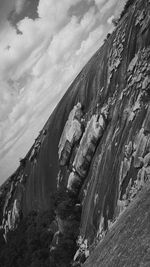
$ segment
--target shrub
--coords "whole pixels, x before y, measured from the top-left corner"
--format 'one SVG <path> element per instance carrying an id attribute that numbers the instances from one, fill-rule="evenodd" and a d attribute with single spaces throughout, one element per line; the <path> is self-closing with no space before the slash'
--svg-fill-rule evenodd
<path id="1" fill-rule="evenodd" d="M 49 230 L 49 226 L 53 219 L 53 213 L 50 211 L 39 213 L 33 211 L 25 218 L 22 221 L 18 227 L 15 231 L 9 232 L 8 236 L 8 240 L 7 244 L 1 241 L 0 246 L 1 247 L 0 254 L 0 262 L 1 266 L 6 267 L 28 267 L 26 266 L 32 267 L 36 266 L 37 267 L 46 267 L 50 266 L 49 253 L 49 246 L 52 240 L 53 235 L 51 231 Z"/>

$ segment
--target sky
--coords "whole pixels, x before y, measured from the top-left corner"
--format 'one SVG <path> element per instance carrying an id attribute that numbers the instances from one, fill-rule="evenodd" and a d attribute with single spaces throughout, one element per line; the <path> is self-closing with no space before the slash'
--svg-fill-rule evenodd
<path id="1" fill-rule="evenodd" d="M 10 175 L 13 173 L 19 164 L 19 159 L 24 157 L 32 145 L 35 139 L 57 104 L 66 91 L 73 80 L 91 57 L 102 44 L 108 32 L 113 31 L 112 19 L 118 17 L 122 10 L 126 0 L 24 0 L 0 0 L 0 184 Z"/>

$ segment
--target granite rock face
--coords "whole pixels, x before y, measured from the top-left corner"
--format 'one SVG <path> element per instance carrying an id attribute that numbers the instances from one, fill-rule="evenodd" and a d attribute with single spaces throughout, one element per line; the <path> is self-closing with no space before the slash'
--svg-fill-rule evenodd
<path id="1" fill-rule="evenodd" d="M 120 221 L 124 212 L 129 209 L 130 214 L 130 203 L 134 201 L 141 190 L 149 185 L 150 179 L 150 1 L 133 1 L 133 4 L 119 22 L 117 27 L 87 64 L 72 84 L 52 114 L 27 155 L 16 172 L 11 176 L 1 188 L 1 223 L 6 235 L 8 231 L 14 229 L 21 218 L 33 210 L 41 211 L 53 208 L 50 198 L 50 194 L 63 187 L 67 193 L 75 195 L 80 203 L 82 209 L 78 241 L 78 250 L 75 255 L 73 266 L 81 263 L 81 258 L 85 259 L 99 242 L 103 243 L 116 221 Z M 56 216 L 58 222 L 57 237 L 63 234 L 63 229 L 67 223 Z M 86 266 L 109 266 L 108 262 L 92 264 L 90 259 Z M 135 208 L 135 217 L 140 220 L 140 213 Z M 147 243 L 143 247 L 143 251 L 149 248 Z M 129 263 L 119 266 L 136 266 Z M 148 222 L 143 224 L 146 229 L 149 227 Z M 146 208 L 147 217 L 150 213 Z M 110 266 L 113 261 L 110 257 Z M 114 266 L 118 266 L 115 260 Z"/>
<path id="2" fill-rule="evenodd" d="M 132 266 L 149 266 L 150 262 L 150 246 L 149 248 L 150 240 L 149 230 L 150 228 L 150 216 L 149 209 L 150 193 L 150 189 L 148 185 L 148 188 L 141 194 L 139 196 L 133 204 L 128 207 L 124 213 L 120 216 L 119 220 L 115 223 L 102 241 L 98 243 L 96 248 L 92 251 L 90 256 L 83 266 L 86 267 L 98 267 L 105 266 L 109 267 L 114 266 L 121 266 L 125 267 Z"/>

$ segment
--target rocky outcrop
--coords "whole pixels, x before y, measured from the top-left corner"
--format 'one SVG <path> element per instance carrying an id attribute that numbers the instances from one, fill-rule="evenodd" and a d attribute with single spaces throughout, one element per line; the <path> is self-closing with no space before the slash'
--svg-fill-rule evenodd
<path id="1" fill-rule="evenodd" d="M 82 134 L 82 115 L 83 115 L 81 103 L 78 103 L 69 114 L 69 117 L 66 123 L 62 134 L 60 140 L 58 147 L 59 147 L 58 153 L 59 155 L 59 162 L 61 166 L 65 166 L 68 162 L 74 145 L 79 141 Z"/>
<path id="2" fill-rule="evenodd" d="M 5 202 L 3 210 L 2 222 L 2 226 L 4 230 L 4 237 L 6 241 L 7 239 L 7 235 L 8 231 L 11 231 L 16 229 L 22 217 L 22 201 L 25 188 L 25 186 L 24 188 L 26 176 L 25 178 L 23 174 L 20 176 L 18 176 L 18 180 L 14 181 L 12 181 L 10 188 L 7 193 Z"/>
<path id="3" fill-rule="evenodd" d="M 76 193 L 76 191 L 78 192 L 83 183 L 86 176 L 92 160 L 94 154 L 99 141 L 102 136 L 106 126 L 106 119 L 104 115 L 105 114 L 94 114 L 88 122 L 78 148 L 72 164 L 72 171 L 69 176 L 68 180 L 67 189 Z"/>

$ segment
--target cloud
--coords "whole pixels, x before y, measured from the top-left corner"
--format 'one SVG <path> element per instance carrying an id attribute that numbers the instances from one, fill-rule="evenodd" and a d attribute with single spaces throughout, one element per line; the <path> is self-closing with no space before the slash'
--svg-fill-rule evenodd
<path id="1" fill-rule="evenodd" d="M 5 23 L 7 20 L 7 18 L 10 12 L 14 9 L 15 5 L 15 0 L 10 0 L 12 1 L 8 0 L 4 0 L 6 1 L 0 1 L 0 30 L 2 30 L 3 26 L 4 28 Z"/>
<path id="2" fill-rule="evenodd" d="M 109 17 L 107 21 L 108 24 L 112 24 L 112 22 L 115 17 L 114 15 L 113 15 Z"/>
<path id="3" fill-rule="evenodd" d="M 108 0 L 105 4 L 100 11 L 101 14 L 104 14 L 114 6 L 118 1 L 116 0 Z"/>
<path id="4" fill-rule="evenodd" d="M 111 14 L 112 17 L 114 15 L 115 17 L 119 15 L 124 6 L 126 2 L 126 0 L 119 0 L 121 1 L 115 0 L 95 0 L 95 3 L 97 6 L 98 7 L 101 18 L 103 18 L 107 17 L 107 19 L 108 19 L 107 15 L 108 16 Z"/>
<path id="5" fill-rule="evenodd" d="M 59 31 L 59 29 L 63 27 L 68 21 L 68 18 L 67 13 L 71 6 L 73 6 L 82 0 L 73 0 L 75 1 L 69 0 L 63 0 L 59 1 L 51 0 L 43 0 L 39 2 L 38 11 L 39 17 L 43 19 L 43 23 L 44 21 L 47 25 L 49 29 L 49 32 L 53 33 Z"/>
<path id="6" fill-rule="evenodd" d="M 106 1 L 104 0 L 95 0 L 95 4 L 99 7 L 103 5 Z"/>
<path id="7" fill-rule="evenodd" d="M 79 23 L 77 18 L 76 17 L 72 17 L 71 21 L 63 28 L 63 30 L 58 33 L 53 39 L 49 48 L 49 55 L 53 63 L 56 63 L 62 59 L 66 61 L 68 60 L 70 55 L 72 55 L 72 52 L 76 50 L 80 45 L 81 41 L 85 38 L 92 27 L 95 23 L 94 11 L 93 7 L 83 18 Z M 61 47 L 60 45 L 61 42 Z"/>
<path id="8" fill-rule="evenodd" d="M 11 112 L 11 108 L 13 105 L 15 101 L 15 93 L 11 94 L 10 91 L 9 85 L 5 81 L 0 79 L 0 122 L 4 120 L 5 119 L 7 119 L 8 113 Z"/>
<path id="9" fill-rule="evenodd" d="M 94 53 L 92 52 L 96 52 L 96 51 L 101 45 L 103 41 L 103 37 L 104 37 L 103 35 L 105 34 L 104 27 L 105 26 L 101 25 L 98 27 L 88 35 L 88 38 L 81 43 L 80 49 L 76 51 L 76 55 L 80 57 L 85 57 L 86 59 L 91 56 Z M 89 53 L 89 56 L 88 55 Z"/>
<path id="10" fill-rule="evenodd" d="M 20 14 L 22 12 L 24 5 L 26 1 L 27 0 L 15 0 L 15 9 L 17 14 Z"/>

